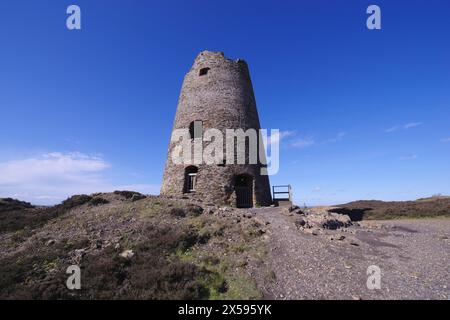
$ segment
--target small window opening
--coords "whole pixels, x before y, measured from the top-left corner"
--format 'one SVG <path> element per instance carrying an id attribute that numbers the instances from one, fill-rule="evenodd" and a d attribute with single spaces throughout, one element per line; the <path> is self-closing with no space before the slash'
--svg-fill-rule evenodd
<path id="1" fill-rule="evenodd" d="M 202 68 L 201 70 L 200 68 L 199 76 L 202 76 L 207 75 L 207 74 L 210 69 L 211 68 Z"/>
<path id="2" fill-rule="evenodd" d="M 202 138 L 202 130 L 203 124 L 201 120 L 195 120 L 190 123 L 189 130 L 190 135 L 191 139 Z"/>
<path id="3" fill-rule="evenodd" d="M 190 166 L 185 169 L 185 192 L 188 193 L 195 192 L 196 188 L 196 185 L 198 168 L 194 166 Z"/>

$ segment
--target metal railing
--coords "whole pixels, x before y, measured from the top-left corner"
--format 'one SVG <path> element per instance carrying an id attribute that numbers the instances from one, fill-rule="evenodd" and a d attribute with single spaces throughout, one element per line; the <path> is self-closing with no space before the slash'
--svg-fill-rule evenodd
<path id="1" fill-rule="evenodd" d="M 292 201 L 292 190 L 291 185 L 281 185 L 277 186 L 272 186 L 273 200 Z M 279 197 L 278 195 L 285 195 L 284 197 L 282 196 Z"/>

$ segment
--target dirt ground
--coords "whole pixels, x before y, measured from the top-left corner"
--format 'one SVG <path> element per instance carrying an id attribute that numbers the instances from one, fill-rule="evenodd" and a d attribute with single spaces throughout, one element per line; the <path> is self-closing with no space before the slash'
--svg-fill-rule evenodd
<path id="1" fill-rule="evenodd" d="M 362 221 L 358 225 L 340 230 L 327 230 L 318 235 L 308 234 L 301 231 L 295 225 L 296 216 L 284 213 L 278 208 L 251 209 L 268 224 L 266 239 L 268 250 L 264 268 L 254 269 L 252 272 L 267 299 L 450 299 L 450 275 L 449 271 L 450 241 L 450 219 L 429 219 L 374 221 Z M 381 269 L 381 288 L 369 290 L 367 286 L 367 268 L 373 264 Z"/>
<path id="2" fill-rule="evenodd" d="M 341 224 L 337 230 L 323 229 L 323 223 L 313 227 L 300 223 L 301 219 L 311 222 L 330 208 L 314 208 L 305 213 L 300 210 L 291 212 L 275 207 L 240 209 L 195 204 L 185 201 L 153 197 L 123 191 L 113 193 L 71 197 L 60 205 L 47 208 L 32 207 L 20 202 L 6 200 L 0 225 L 0 298 L 45 299 L 262 299 L 449 299 L 450 218 L 442 218 L 378 221 L 370 220 Z M 75 264 L 80 265 L 83 274 L 82 289 L 75 294 L 66 289 L 66 267 Z M 377 266 L 381 272 L 379 289 L 367 288 L 369 266 Z M 123 256 L 124 252 L 132 252 L 131 256 Z"/>

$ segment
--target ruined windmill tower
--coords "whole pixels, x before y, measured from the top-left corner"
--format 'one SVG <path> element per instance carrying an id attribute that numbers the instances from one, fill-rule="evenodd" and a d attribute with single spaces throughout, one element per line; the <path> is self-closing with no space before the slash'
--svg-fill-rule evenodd
<path id="1" fill-rule="evenodd" d="M 251 129 L 260 130 L 260 124 L 252 85 L 247 64 L 244 60 L 233 61 L 225 58 L 223 53 L 204 51 L 198 55 L 192 67 L 184 79 L 176 113 L 173 129 L 189 129 L 189 136 L 192 149 L 194 149 L 194 140 L 202 137 L 206 130 L 213 128 L 220 130 L 223 134 L 224 153 L 226 151 L 226 129 Z M 239 164 L 226 162 L 224 156 L 224 163 L 212 164 L 174 164 L 171 156 L 176 144 L 171 141 L 161 189 L 161 195 L 186 197 L 203 200 L 204 202 L 241 207 L 251 207 L 255 205 L 270 205 L 272 200 L 268 175 L 261 175 L 261 170 L 265 166 L 259 161 L 255 164 Z"/>

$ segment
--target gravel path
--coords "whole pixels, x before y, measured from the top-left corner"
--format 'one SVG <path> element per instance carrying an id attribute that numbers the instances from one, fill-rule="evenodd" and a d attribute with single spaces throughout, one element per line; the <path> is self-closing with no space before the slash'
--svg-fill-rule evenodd
<path id="1" fill-rule="evenodd" d="M 450 245 L 450 219 L 376 221 L 364 221 L 360 225 L 337 231 L 327 230 L 324 234 L 314 235 L 305 233 L 297 229 L 294 223 L 296 217 L 283 214 L 281 208 L 263 208 L 252 210 L 268 224 L 267 241 L 268 253 L 264 264 L 266 268 L 259 268 L 265 272 L 255 270 L 255 276 L 258 283 L 263 289 L 266 298 L 283 299 L 450 299 L 450 278 L 449 267 Z M 381 269 L 381 289 L 368 290 L 367 285 L 367 267 L 375 265 Z"/>

